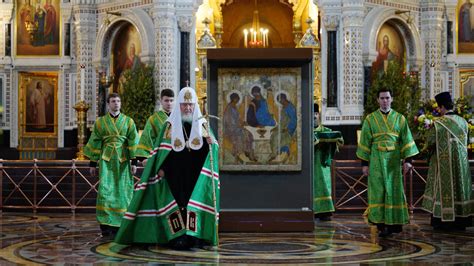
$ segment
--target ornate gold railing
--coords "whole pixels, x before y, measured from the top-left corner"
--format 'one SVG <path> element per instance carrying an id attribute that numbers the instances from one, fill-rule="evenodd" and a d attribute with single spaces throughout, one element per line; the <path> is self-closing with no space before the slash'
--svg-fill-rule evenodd
<path id="1" fill-rule="evenodd" d="M 362 175 L 362 168 L 359 160 L 334 160 L 331 167 L 333 196 L 335 207 L 338 210 L 365 210 L 367 207 L 367 178 Z M 428 169 L 428 165 L 426 161 L 421 161 L 415 160 L 413 163 L 414 168 L 403 176 L 408 205 L 411 212 L 416 209 L 419 209 L 421 205 L 424 187 L 426 183 L 426 178 Z M 474 160 L 470 160 L 471 175 L 474 175 Z"/>

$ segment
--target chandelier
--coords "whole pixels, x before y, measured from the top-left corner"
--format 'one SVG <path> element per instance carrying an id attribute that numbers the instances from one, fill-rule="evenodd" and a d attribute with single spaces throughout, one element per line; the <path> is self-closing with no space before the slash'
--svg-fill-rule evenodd
<path id="1" fill-rule="evenodd" d="M 244 29 L 243 34 L 244 32 L 244 47 L 246 48 L 250 47 L 251 48 L 264 48 L 268 47 L 268 29 L 266 28 L 260 27 L 259 17 L 257 5 L 257 0 L 255 0 L 255 9 L 253 13 L 253 18 L 252 27 L 248 29 Z"/>

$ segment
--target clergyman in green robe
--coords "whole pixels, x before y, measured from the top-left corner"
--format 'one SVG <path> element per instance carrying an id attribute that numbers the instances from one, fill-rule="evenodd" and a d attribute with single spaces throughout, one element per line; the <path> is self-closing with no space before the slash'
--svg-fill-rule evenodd
<path id="1" fill-rule="evenodd" d="M 313 180 L 313 211 L 315 215 L 315 218 L 319 218 L 322 221 L 327 221 L 331 220 L 331 215 L 335 210 L 332 197 L 331 163 L 333 158 L 339 147 L 343 145 L 344 141 L 341 132 L 337 131 L 333 131 L 329 128 L 323 126 L 320 122 L 319 105 L 315 103 L 314 106 L 314 123 L 315 127 L 313 131 L 314 139 L 314 157 Z"/>
<path id="2" fill-rule="evenodd" d="M 391 109 L 391 104 L 393 100 L 391 91 L 386 88 L 379 90 L 377 99 L 380 109 L 368 115 L 363 122 L 360 138 L 356 154 L 362 161 L 362 170 L 364 175 L 368 177 L 368 219 L 370 223 L 376 224 L 379 231 L 379 236 L 384 237 L 401 232 L 403 224 L 407 224 L 409 219 L 407 203 L 404 191 L 401 160 L 404 160 L 403 165 L 403 171 L 406 172 L 412 167 L 411 162 L 411 157 L 419 153 L 413 138 L 406 119 L 403 115 Z"/>
<path id="3" fill-rule="evenodd" d="M 143 166 L 146 166 L 147 159 L 157 152 L 155 149 L 154 144 L 157 140 L 160 132 L 168 117 L 172 109 L 174 101 L 174 91 L 170 89 L 163 89 L 160 93 L 160 99 L 161 109 L 149 117 L 143 130 L 140 139 L 136 152 L 137 159 L 138 159 L 142 162 Z"/>
<path id="4" fill-rule="evenodd" d="M 150 157 L 139 182 L 136 186 L 132 201 L 129 206 L 114 242 L 121 244 L 166 244 L 173 249 L 184 250 L 203 245 L 217 245 L 219 202 L 219 196 L 218 145 L 206 125 L 207 123 L 200 112 L 195 91 L 189 87 L 184 87 L 178 94 L 177 103 L 174 107 L 166 124 L 162 129 L 157 142 L 158 152 Z"/>
<path id="5" fill-rule="evenodd" d="M 90 172 L 92 176 L 96 176 L 96 167 L 98 164 L 99 170 L 99 182 L 96 205 L 96 215 L 104 237 L 109 236 L 113 236 L 117 231 L 121 223 L 122 218 L 132 197 L 134 181 L 133 175 L 136 171 L 135 149 L 138 143 L 138 135 L 134 121 L 129 117 L 120 112 L 121 103 L 119 95 L 115 93 L 111 93 L 107 98 L 109 112 L 96 120 L 92 133 L 87 144 L 84 148 L 84 153 L 90 160 Z M 129 162 L 132 160 L 133 167 Z"/>
<path id="6" fill-rule="evenodd" d="M 474 214 L 474 196 L 472 192 L 472 180 L 469 166 L 467 144 L 468 146 L 468 125 L 465 119 L 455 114 L 452 109 L 454 105 L 449 92 L 443 92 L 435 96 L 436 101 L 440 109 L 441 117 L 434 120 L 434 125 L 428 132 L 426 146 L 430 154 L 428 176 L 422 203 L 423 209 L 431 213 L 431 224 L 435 229 L 446 230 L 465 230 L 465 228 L 472 225 L 472 217 Z"/>

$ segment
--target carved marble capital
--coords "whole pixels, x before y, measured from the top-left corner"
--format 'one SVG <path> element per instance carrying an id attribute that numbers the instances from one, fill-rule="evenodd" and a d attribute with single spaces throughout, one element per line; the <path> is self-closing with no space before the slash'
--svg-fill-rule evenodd
<path id="1" fill-rule="evenodd" d="M 0 4 L 2 6 L 2 10 L 0 10 L 0 19 L 5 22 L 5 23 L 10 21 L 12 17 L 13 12 L 12 11 L 13 7 L 14 8 L 13 4 L 9 4 L 5 3 L 4 4 Z"/>
<path id="2" fill-rule="evenodd" d="M 193 28 L 193 17 L 187 16 L 179 16 L 177 20 L 178 24 L 179 30 L 183 32 L 191 32 Z"/>
<path id="3" fill-rule="evenodd" d="M 361 14 L 353 13 L 349 13 L 351 14 L 344 15 L 343 18 L 343 23 L 344 27 L 352 27 L 363 26 L 363 17 Z"/>
<path id="4" fill-rule="evenodd" d="M 424 32 L 425 35 L 433 35 L 433 34 L 437 35 L 438 33 L 441 34 L 442 29 L 443 31 L 443 26 L 442 24 L 437 22 L 438 21 L 432 21 L 434 22 L 429 24 L 427 23 L 423 25 L 422 26 L 422 30 L 427 32 Z"/>
<path id="5" fill-rule="evenodd" d="M 339 25 L 339 21 L 340 17 L 337 15 L 327 15 L 323 16 L 323 22 L 325 27 L 327 31 L 336 31 Z"/>
<path id="6" fill-rule="evenodd" d="M 155 18 L 155 28 L 174 28 L 176 24 L 176 18 L 174 15 L 174 14 L 168 12 L 166 13 L 159 13 L 161 12 L 153 14 L 155 15 L 154 20 Z"/>

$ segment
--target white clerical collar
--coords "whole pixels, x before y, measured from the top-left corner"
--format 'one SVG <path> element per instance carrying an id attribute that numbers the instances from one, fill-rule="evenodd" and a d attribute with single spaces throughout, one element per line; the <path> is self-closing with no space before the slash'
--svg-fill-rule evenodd
<path id="1" fill-rule="evenodd" d="M 390 113 L 391 112 L 391 108 L 389 109 L 386 111 L 385 111 L 381 109 L 380 110 L 382 114 L 386 115 Z"/>
<path id="2" fill-rule="evenodd" d="M 109 113 L 112 118 L 116 118 L 120 115 L 120 111 L 114 112 L 110 112 L 109 110 Z"/>

